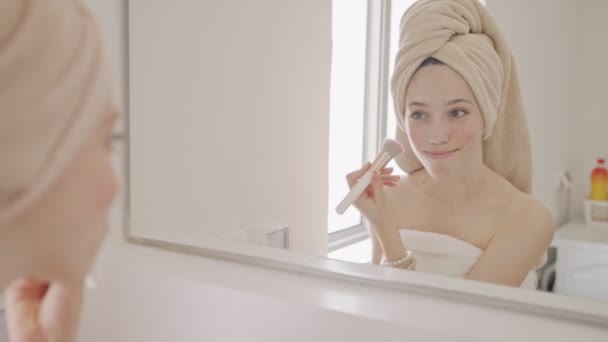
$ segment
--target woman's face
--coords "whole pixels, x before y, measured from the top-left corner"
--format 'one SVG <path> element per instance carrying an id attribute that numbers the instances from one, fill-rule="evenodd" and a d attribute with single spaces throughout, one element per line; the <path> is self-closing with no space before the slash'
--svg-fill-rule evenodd
<path id="1" fill-rule="evenodd" d="M 459 74 L 448 66 L 439 64 L 424 66 L 415 73 L 408 86 L 406 93 L 405 125 L 413 150 L 427 171 L 435 178 L 442 178 L 462 174 L 483 162 L 482 151 L 483 119 L 479 108 L 474 96 L 467 83 Z"/>
<path id="2" fill-rule="evenodd" d="M 87 273 L 93 262 L 108 228 L 108 214 L 119 187 L 111 161 L 113 128 L 117 115 L 111 115 L 101 124 L 54 185 L 34 206 L 25 217 L 25 221 L 22 226 L 28 231 L 31 250 L 26 252 L 31 255 L 30 272 L 45 279 L 81 278 Z"/>

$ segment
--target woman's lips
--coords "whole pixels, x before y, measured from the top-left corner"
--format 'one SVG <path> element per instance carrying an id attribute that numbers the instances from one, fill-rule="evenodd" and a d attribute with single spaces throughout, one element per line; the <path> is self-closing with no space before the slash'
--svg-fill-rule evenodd
<path id="1" fill-rule="evenodd" d="M 458 149 L 453 149 L 455 150 L 434 151 L 425 151 L 425 155 L 426 154 L 433 159 L 442 159 L 450 157 L 451 155 L 455 153 Z"/>

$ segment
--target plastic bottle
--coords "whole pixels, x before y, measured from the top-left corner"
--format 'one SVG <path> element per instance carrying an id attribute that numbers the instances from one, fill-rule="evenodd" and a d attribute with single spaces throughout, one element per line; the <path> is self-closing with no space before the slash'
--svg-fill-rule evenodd
<path id="1" fill-rule="evenodd" d="M 598 158 L 596 167 L 593 170 L 591 174 L 591 191 L 589 195 L 589 200 L 607 200 L 608 172 L 604 165 L 605 160 L 601 158 Z"/>

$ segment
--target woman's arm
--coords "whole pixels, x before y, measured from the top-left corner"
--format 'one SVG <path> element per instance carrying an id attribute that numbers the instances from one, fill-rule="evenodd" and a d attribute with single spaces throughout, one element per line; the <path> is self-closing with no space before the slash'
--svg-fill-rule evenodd
<path id="1" fill-rule="evenodd" d="M 383 250 L 379 240 L 376 233 L 376 229 L 373 225 L 369 224 L 369 226 L 368 233 L 370 238 L 371 244 L 371 263 L 376 265 L 380 264 L 381 261 L 383 256 Z"/>
<path id="2" fill-rule="evenodd" d="M 528 211 L 528 218 L 521 223 L 516 223 L 509 229 L 498 233 L 494 236 L 483 254 L 466 276 L 467 279 L 520 287 L 527 275 L 546 251 L 551 243 L 554 232 L 553 220 L 549 212 L 542 205 L 537 204 L 532 212 Z"/>
<path id="3" fill-rule="evenodd" d="M 400 259 L 406 256 L 407 252 L 404 246 L 400 236 L 398 228 L 394 227 L 380 227 L 372 226 L 372 228 L 376 234 L 378 242 L 385 257 L 388 262 L 392 262 Z"/>
<path id="4" fill-rule="evenodd" d="M 372 246 L 371 261 L 374 264 L 379 264 L 383 255 L 388 256 L 388 261 L 397 260 L 405 255 L 396 256 L 392 259 L 393 254 L 386 254 L 386 247 L 378 234 L 377 226 L 388 226 L 387 222 L 391 222 L 394 211 L 391 207 L 390 202 L 386 200 L 386 195 L 383 187 L 396 187 L 396 182 L 400 180 L 400 176 L 391 176 L 392 168 L 385 168 L 373 176 L 370 184 L 354 203 L 355 206 L 369 222 L 369 234 Z M 359 170 L 350 173 L 346 176 L 349 187 L 351 190 L 358 181 L 370 168 L 372 164 L 368 163 Z"/>

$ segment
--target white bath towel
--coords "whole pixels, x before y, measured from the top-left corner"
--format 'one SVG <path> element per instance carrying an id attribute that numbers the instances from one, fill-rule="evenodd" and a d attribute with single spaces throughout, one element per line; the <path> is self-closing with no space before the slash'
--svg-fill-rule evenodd
<path id="1" fill-rule="evenodd" d="M 454 237 L 444 234 L 411 230 L 400 230 L 401 238 L 408 250 L 412 251 L 417 261 L 416 271 L 425 272 L 460 278 L 463 278 L 475 264 L 483 253 L 483 250 L 474 245 Z M 537 283 L 537 278 L 536 269 L 532 269 L 521 284 L 521 288 L 536 289 Z M 538 268 L 545 263 L 546 259 L 544 257 L 537 265 Z"/>

